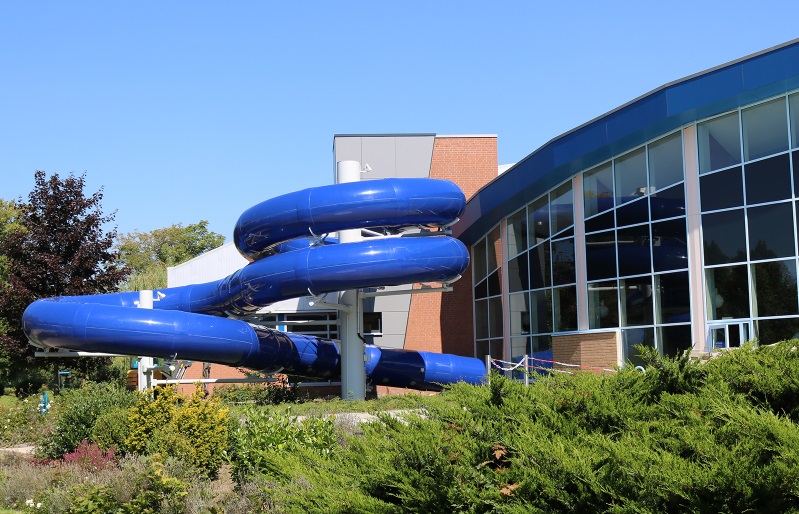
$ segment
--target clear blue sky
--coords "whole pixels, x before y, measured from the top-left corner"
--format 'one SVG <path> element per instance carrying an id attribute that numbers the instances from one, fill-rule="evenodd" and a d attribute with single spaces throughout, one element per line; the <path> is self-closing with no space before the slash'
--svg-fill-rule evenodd
<path id="1" fill-rule="evenodd" d="M 230 238 L 237 216 L 251 205 L 286 192 L 333 182 L 332 141 L 335 133 L 381 133 L 498 134 L 500 163 L 516 162 L 552 138 L 668 82 L 799 37 L 799 3 L 792 1 L 543 2 L 529 1 L 357 1 L 279 2 L 259 1 L 74 2 L 0 1 L 0 198 L 27 197 L 36 169 L 62 175 L 87 173 L 87 194 L 104 187 L 103 211 L 115 211 L 120 233 L 209 220 L 211 229 Z"/>

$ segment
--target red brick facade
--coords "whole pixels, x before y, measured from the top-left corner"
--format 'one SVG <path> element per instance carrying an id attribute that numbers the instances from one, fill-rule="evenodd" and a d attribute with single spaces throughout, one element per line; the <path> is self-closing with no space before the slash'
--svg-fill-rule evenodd
<path id="1" fill-rule="evenodd" d="M 405 341 L 405 349 L 472 356 L 474 352 L 472 281 L 471 265 L 460 280 L 453 284 L 453 291 L 448 293 L 417 294 L 412 296 Z M 497 139 L 494 135 L 474 137 L 437 137 L 435 140 L 430 173 L 431 178 L 450 180 L 458 185 L 468 199 L 487 183 L 496 177 L 498 168 Z"/>
<path id="2" fill-rule="evenodd" d="M 553 359 L 557 362 L 579 366 L 583 369 L 591 369 L 600 373 L 602 369 L 614 369 L 618 364 L 618 338 L 616 330 L 606 332 L 571 334 L 556 336 L 552 337 Z M 574 371 L 575 367 L 569 366 L 554 366 L 565 371 Z"/>

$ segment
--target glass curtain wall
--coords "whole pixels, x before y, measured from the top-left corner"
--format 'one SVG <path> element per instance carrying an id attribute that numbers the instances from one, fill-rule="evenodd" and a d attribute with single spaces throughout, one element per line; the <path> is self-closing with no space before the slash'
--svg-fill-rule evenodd
<path id="1" fill-rule="evenodd" d="M 662 355 L 675 355 L 691 347 L 690 310 L 682 134 L 678 131 L 622 154 L 583 173 L 583 199 L 585 210 L 585 239 L 589 329 L 621 328 L 624 361 L 637 364 L 635 345 L 654 346 Z"/>
<path id="2" fill-rule="evenodd" d="M 508 290 L 509 319 L 508 325 L 511 348 L 511 358 L 515 363 L 527 354 L 534 358 L 533 365 L 543 369 L 552 367 L 552 333 L 577 330 L 577 310 L 574 239 L 573 192 L 571 180 L 536 199 L 507 218 Z"/>
<path id="3" fill-rule="evenodd" d="M 503 325 L 502 292 L 501 243 L 500 227 L 496 226 L 490 233 L 472 248 L 473 278 L 474 287 L 475 329 L 475 338 L 476 342 L 475 355 L 482 358 L 489 354 L 495 359 L 503 359 Z"/>
<path id="4" fill-rule="evenodd" d="M 799 298 L 797 291 L 796 205 L 799 200 L 799 162 L 799 93 L 793 93 L 752 105 L 697 123 L 697 131 L 700 171 L 699 177 L 705 286 L 705 305 L 708 322 L 738 320 L 754 322 L 755 334 L 760 343 L 770 344 L 799 334 Z M 734 346 L 737 342 L 716 340 L 715 345 Z"/>

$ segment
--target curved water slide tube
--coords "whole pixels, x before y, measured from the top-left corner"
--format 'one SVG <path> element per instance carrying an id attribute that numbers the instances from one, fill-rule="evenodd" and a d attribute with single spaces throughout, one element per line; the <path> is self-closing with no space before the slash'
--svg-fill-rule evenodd
<path id="1" fill-rule="evenodd" d="M 40 347 L 182 359 L 216 363 L 262 371 L 277 371 L 311 377 L 334 378 L 340 374 L 340 350 L 336 341 L 273 330 L 237 319 L 279 300 L 354 289 L 426 282 L 447 282 L 458 278 L 468 266 L 468 251 L 459 240 L 446 236 L 369 238 L 359 242 L 337 244 L 316 235 L 349 229 L 379 229 L 388 232 L 408 226 L 444 226 L 456 220 L 465 205 L 464 195 L 455 184 L 444 180 L 406 178 L 374 180 L 311 188 L 267 200 L 245 211 L 236 224 L 233 238 L 239 250 L 251 263 L 220 281 L 156 290 L 152 309 L 137 309 L 139 292 L 49 298 L 32 302 L 23 315 L 24 330 L 32 345 Z M 482 383 L 486 367 L 479 359 L 443 354 L 396 349 L 383 349 L 366 345 L 366 374 L 374 384 L 430 389 L 459 381 Z"/>

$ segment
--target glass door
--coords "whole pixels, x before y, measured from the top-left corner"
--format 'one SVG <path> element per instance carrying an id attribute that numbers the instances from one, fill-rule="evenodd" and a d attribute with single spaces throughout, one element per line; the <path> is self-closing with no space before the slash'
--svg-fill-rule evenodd
<path id="1" fill-rule="evenodd" d="M 735 348 L 739 347 L 751 339 L 751 329 L 749 321 L 726 321 L 722 322 L 715 322 L 708 324 L 707 345 L 707 351 L 716 351 L 720 349 Z"/>

